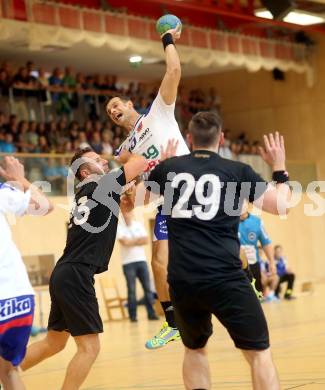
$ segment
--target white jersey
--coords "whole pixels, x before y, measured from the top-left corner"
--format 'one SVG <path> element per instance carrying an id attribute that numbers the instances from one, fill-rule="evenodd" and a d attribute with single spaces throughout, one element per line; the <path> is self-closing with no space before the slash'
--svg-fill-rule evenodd
<path id="1" fill-rule="evenodd" d="M 28 275 L 20 254 L 15 244 L 12 239 L 11 231 L 5 215 L 9 213 L 21 216 L 26 212 L 30 201 L 31 191 L 23 192 L 5 183 L 0 183 L 0 300 L 17 297 L 25 295 L 34 295 L 33 289 L 28 278 Z"/>
<path id="2" fill-rule="evenodd" d="M 151 171 L 160 161 L 161 147 L 165 148 L 170 139 L 174 139 L 179 141 L 177 151 L 177 155 L 189 154 L 189 150 L 180 131 L 179 127 L 174 115 L 175 107 L 175 103 L 168 105 L 165 103 L 159 91 L 157 96 L 153 102 L 148 113 L 140 117 L 137 121 L 134 127 L 126 139 L 115 153 L 119 155 L 122 150 L 125 150 L 142 155 L 149 161 L 147 172 Z"/>

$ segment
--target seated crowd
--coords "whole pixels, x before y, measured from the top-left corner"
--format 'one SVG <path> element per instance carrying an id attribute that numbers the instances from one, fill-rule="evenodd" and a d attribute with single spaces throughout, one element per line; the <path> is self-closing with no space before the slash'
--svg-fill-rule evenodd
<path id="1" fill-rule="evenodd" d="M 5 153 L 52 153 L 71 154 L 81 147 L 91 146 L 98 154 L 112 155 L 114 151 L 120 144 L 127 135 L 124 129 L 114 124 L 109 120 L 101 121 L 99 119 L 93 120 L 86 120 L 82 125 L 76 121 L 69 121 L 66 116 L 62 116 L 58 121 L 52 120 L 46 123 L 42 122 L 19 120 L 16 115 L 12 114 L 8 117 L 0 110 L 0 152 Z M 240 155 L 258 155 L 259 141 L 250 142 L 244 133 L 232 140 L 230 137 L 230 130 L 225 130 L 225 143 L 220 149 L 220 153 L 224 158 L 236 159 Z M 186 137 L 186 130 L 184 134 Z"/>
<path id="2" fill-rule="evenodd" d="M 115 75 L 86 75 L 81 72 L 75 72 L 73 68 L 68 66 L 63 70 L 57 66 L 50 73 L 41 67 L 36 67 L 32 61 L 28 61 L 25 66 L 22 66 L 15 70 L 11 63 L 4 61 L 0 66 L 0 98 L 11 98 L 19 107 L 24 120 L 30 119 L 30 104 L 24 106 L 24 100 L 28 99 L 37 103 L 44 103 L 46 120 L 63 115 L 68 115 L 70 119 L 78 119 L 82 113 L 86 112 L 90 120 L 103 119 L 105 113 L 100 109 L 108 96 L 118 94 L 129 96 L 132 100 L 138 112 L 145 113 L 157 93 L 157 88 L 149 88 L 143 83 L 131 83 L 125 84 L 119 83 Z M 220 98 L 213 87 L 207 93 L 200 89 L 193 89 L 187 92 L 182 88 L 180 88 L 176 113 L 180 122 L 187 123 L 192 115 L 199 111 L 206 110 L 220 110 Z"/>

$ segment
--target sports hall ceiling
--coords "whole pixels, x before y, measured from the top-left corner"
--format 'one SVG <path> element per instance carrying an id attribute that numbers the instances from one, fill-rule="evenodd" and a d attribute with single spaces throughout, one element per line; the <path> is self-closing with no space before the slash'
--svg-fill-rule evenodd
<path id="1" fill-rule="evenodd" d="M 142 64 L 139 68 L 132 67 L 128 61 L 130 56 L 139 54 L 127 51 L 121 52 L 114 51 L 108 48 L 96 48 L 83 43 L 77 44 L 72 47 L 67 49 L 48 51 L 41 50 L 37 51 L 29 51 L 27 42 L 21 41 L 7 42 L 0 42 L 0 63 L 2 58 L 10 61 L 17 66 L 25 64 L 27 60 L 32 60 L 37 67 L 40 66 L 44 67 L 46 71 L 51 71 L 54 67 L 58 66 L 64 69 L 65 66 L 70 65 L 77 71 L 83 72 L 86 74 L 104 74 L 119 75 L 120 78 L 127 80 L 135 80 L 147 82 L 154 81 L 162 78 L 166 66 L 160 62 L 149 64 L 158 60 L 155 58 L 145 58 L 146 64 Z M 182 65 L 182 77 L 192 77 L 199 75 L 228 71 L 238 69 L 234 66 L 230 66 L 210 69 L 202 69 L 192 65 Z"/>
<path id="2" fill-rule="evenodd" d="M 137 15 L 146 16 L 153 18 L 157 18 L 165 13 L 173 13 L 180 17 L 184 22 L 194 25 L 213 28 L 217 27 L 222 29 L 235 30 L 245 33 L 257 35 L 267 35 L 271 30 L 282 29 L 295 30 L 299 27 L 280 21 L 269 21 L 259 18 L 254 15 L 254 10 L 258 9 L 265 8 L 262 4 L 262 0 L 56 0 L 66 3 L 88 7 L 122 11 Z M 301 10 L 325 16 L 325 0 L 294 0 L 295 8 Z M 314 26 L 303 29 L 310 31 L 320 31 L 325 33 L 325 27 Z M 281 4 L 282 0 L 274 0 L 274 2 Z"/>
<path id="3" fill-rule="evenodd" d="M 143 64 L 138 68 L 132 68 L 128 61 L 129 57 L 138 53 L 124 52 L 114 52 L 108 49 L 98 49 L 88 46 L 84 43 L 73 46 L 72 48 L 52 51 L 30 51 L 26 42 L 7 42 L 0 42 L 0 59 L 8 59 L 17 64 L 23 63 L 28 59 L 34 60 L 34 64 L 44 66 L 48 71 L 57 66 L 63 67 L 71 64 L 78 71 L 88 72 L 90 68 L 92 73 L 111 74 L 117 74 L 126 79 L 133 79 L 147 81 L 160 79 L 166 67 L 160 63 Z M 165 12 L 175 13 L 181 17 L 183 21 L 199 25 L 205 25 L 236 30 L 248 33 L 252 31 L 273 36 L 277 34 L 295 34 L 296 30 L 291 30 L 281 26 L 275 26 L 264 21 L 265 25 L 258 21 L 244 19 L 221 15 L 214 12 L 210 13 L 206 11 L 214 4 L 223 0 L 129 0 L 61 0 L 65 3 L 96 8 L 121 9 L 129 13 L 156 18 Z M 296 0 L 298 7 L 313 12 L 325 15 L 325 0 L 316 0 L 312 1 L 302 0 Z M 183 65 L 183 77 L 191 77 L 203 74 L 221 72 L 234 69 L 234 67 L 204 70 L 197 67 Z M 193 8 L 189 10 L 187 6 L 195 4 L 204 5 L 203 11 L 193 12 Z M 252 0 L 252 4 L 256 8 L 262 7 L 259 0 Z M 241 0 L 241 7 L 248 4 L 249 0 Z M 239 14 L 248 12 L 240 8 Z M 147 58 L 147 62 L 158 60 Z M 227 0 L 223 2 L 232 3 Z"/>

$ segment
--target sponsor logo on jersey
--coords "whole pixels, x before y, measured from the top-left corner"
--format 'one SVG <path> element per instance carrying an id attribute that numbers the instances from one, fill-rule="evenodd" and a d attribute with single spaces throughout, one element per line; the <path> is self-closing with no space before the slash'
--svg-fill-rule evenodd
<path id="1" fill-rule="evenodd" d="M 250 232 L 248 235 L 248 239 L 251 241 L 255 241 L 256 239 L 257 238 L 255 233 L 254 232 Z"/>
<path id="2" fill-rule="evenodd" d="M 132 152 L 135 148 L 137 144 L 137 140 L 135 136 L 136 135 L 132 135 L 129 142 L 129 152 Z"/>
<path id="3" fill-rule="evenodd" d="M 150 172 L 152 170 L 160 163 L 160 160 L 152 160 L 148 162 L 148 166 L 147 167 L 144 171 L 144 173 Z"/>
<path id="4" fill-rule="evenodd" d="M 153 145 L 151 145 L 143 155 L 146 159 L 155 159 L 159 156 L 159 152 L 157 148 Z"/>
<path id="5" fill-rule="evenodd" d="M 23 299 L 18 301 L 17 298 L 11 298 L 13 299 L 8 299 L 4 301 L 0 302 L 0 315 L 1 321 L 7 320 L 11 318 L 19 316 L 25 314 L 29 314 L 31 311 L 32 307 L 30 298 Z"/>
<path id="6" fill-rule="evenodd" d="M 140 141 L 142 141 L 150 132 L 149 128 L 146 128 L 144 132 L 140 135 L 139 140 Z"/>

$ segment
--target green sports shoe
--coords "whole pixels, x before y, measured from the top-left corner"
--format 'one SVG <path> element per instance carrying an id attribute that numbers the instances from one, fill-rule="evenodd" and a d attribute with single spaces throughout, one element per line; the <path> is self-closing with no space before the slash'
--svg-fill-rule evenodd
<path id="1" fill-rule="evenodd" d="M 260 301 L 263 300 L 264 296 L 263 298 L 263 293 L 257 290 L 255 286 L 256 279 L 254 277 L 251 282 L 251 285 L 257 297 Z"/>
<path id="2" fill-rule="evenodd" d="M 162 347 L 169 343 L 171 341 L 181 340 L 180 339 L 180 335 L 178 329 L 173 328 L 169 326 L 167 322 L 164 322 L 164 323 L 161 329 L 157 335 L 150 339 L 146 342 L 145 347 L 148 349 L 157 349 Z"/>

